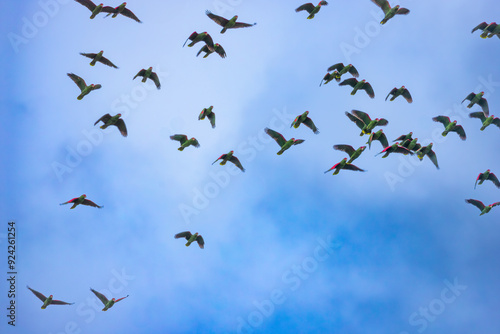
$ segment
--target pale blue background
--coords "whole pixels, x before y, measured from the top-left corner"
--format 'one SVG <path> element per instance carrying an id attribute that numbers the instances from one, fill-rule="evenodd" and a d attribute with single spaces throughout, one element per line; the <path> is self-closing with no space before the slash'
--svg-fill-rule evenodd
<path id="1" fill-rule="evenodd" d="M 302 2 L 223 0 L 195 1 L 129 1 L 127 6 L 145 23 L 139 24 L 125 17 L 89 19 L 90 11 L 73 1 L 3 1 L 2 20 L 1 140 L 2 190 L 0 231 L 2 275 L 7 272 L 6 232 L 8 219 L 17 221 L 17 315 L 15 328 L 6 325 L 7 286 L 1 283 L 1 333 L 382 333 L 498 333 L 500 208 L 480 217 L 477 209 L 463 200 L 472 197 L 489 204 L 500 200 L 500 192 L 490 181 L 474 190 L 475 177 L 489 168 L 500 176 L 499 129 L 493 126 L 479 132 L 480 121 L 467 118 L 472 110 L 459 103 L 470 92 L 484 91 L 492 114 L 499 114 L 500 70 L 497 63 L 500 41 L 496 38 L 484 40 L 470 30 L 482 21 L 498 21 L 499 1 L 400 1 L 412 12 L 379 25 L 381 11 L 370 1 L 333 0 L 312 20 L 306 20 L 307 14 L 293 12 Z M 384 130 L 390 140 L 411 131 L 425 144 L 432 141 L 441 167 L 438 171 L 426 157 L 422 163 L 404 156 L 374 157 L 382 148 L 377 142 L 354 163 L 367 173 L 344 171 L 334 177 L 323 173 L 346 155 L 331 148 L 335 144 L 364 145 L 367 139 L 343 113 L 353 108 L 390 120 Z M 318 88 L 327 68 L 336 62 L 353 63 L 374 88 L 377 97 L 372 100 L 362 91 L 351 97 L 349 87 L 339 87 L 333 82 Z M 195 57 L 201 45 L 181 48 L 186 38 L 194 31 L 208 31 L 227 51 L 227 59 Z M 228 18 L 239 14 L 239 20 L 258 25 L 220 34 L 221 28 L 205 16 L 206 9 Z M 102 130 L 92 124 L 104 114 L 121 112 L 130 132 L 124 139 L 115 128 Z M 266 126 L 306 142 L 277 156 L 278 147 L 263 131 Z M 464 143 L 453 133 L 441 138 L 442 126 L 430 118 L 444 113 L 464 126 L 468 138 Z M 77 86 L 65 75 L 70 71 L 104 87 L 79 101 Z M 179 152 L 168 136 L 179 132 L 198 138 L 202 147 Z M 131 78 L 141 69 L 151 66 L 160 74 L 162 90 Z M 308 109 L 321 134 L 315 136 L 307 127 L 288 128 L 294 117 Z M 207 242 L 204 251 L 172 237 L 183 230 L 201 233 Z M 118 70 L 99 64 L 92 68 L 79 53 L 101 51 L 118 66 Z M 247 171 L 243 174 L 230 165 L 210 165 L 216 158 L 233 149 Z M 41 303 L 25 286 L 76 305 L 41 308 Z M 110 298 L 131 295 L 105 313 L 89 287 L 102 291 Z M 410 105 L 400 97 L 392 103 L 383 101 L 390 89 L 403 85 L 409 89 L 415 101 Z M 73 210 L 59 204 L 84 193 L 104 209 L 80 206 Z M 213 130 L 207 120 L 197 121 L 198 112 L 213 104 L 218 126 Z M 455 281 L 462 288 L 454 294 L 446 288 Z M 332 243 L 329 254 L 322 245 Z"/>

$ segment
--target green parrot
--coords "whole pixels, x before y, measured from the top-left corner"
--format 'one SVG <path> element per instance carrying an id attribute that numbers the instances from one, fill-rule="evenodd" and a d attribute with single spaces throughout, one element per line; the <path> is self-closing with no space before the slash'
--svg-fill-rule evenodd
<path id="1" fill-rule="evenodd" d="M 177 149 L 180 151 L 182 151 L 187 147 L 191 145 L 192 145 L 197 148 L 201 147 L 197 139 L 193 137 L 189 139 L 188 138 L 186 135 L 180 134 L 176 134 L 169 137 L 171 138 L 169 139 L 179 141 L 181 146 Z"/>
<path id="2" fill-rule="evenodd" d="M 445 116 L 438 116 L 433 118 L 432 117 L 433 121 L 442 123 L 445 127 L 445 130 L 442 132 L 442 136 L 446 136 L 450 131 L 452 132 L 456 132 L 462 140 L 466 140 L 466 135 L 464 130 L 462 126 L 461 125 L 457 125 L 457 121 L 456 120 L 452 122 L 451 122 L 449 117 Z"/>
<path id="3" fill-rule="evenodd" d="M 104 305 L 104 307 L 102 310 L 102 311 L 106 311 L 110 308 L 117 302 L 121 301 L 123 299 L 127 298 L 129 295 L 126 296 L 115 300 L 115 298 L 113 298 L 110 300 L 109 300 L 102 294 L 91 288 L 90 289 L 98 298 Z"/>
<path id="4" fill-rule="evenodd" d="M 338 76 L 335 77 L 336 81 L 339 82 L 341 78 L 341 76 L 349 72 L 354 78 L 358 78 L 359 74 L 356 68 L 351 64 L 346 65 L 345 67 L 343 63 L 338 63 L 329 67 L 327 70 L 329 72 L 333 71 L 338 73 Z"/>
<path id="5" fill-rule="evenodd" d="M 110 13 L 114 11 L 113 7 L 107 6 L 103 6 L 103 4 L 95 5 L 92 1 L 88 0 L 75 0 L 75 1 L 88 8 L 92 13 L 90 17 L 90 19 L 94 19 L 100 12 L 106 13 Z"/>
<path id="6" fill-rule="evenodd" d="M 484 92 L 479 92 L 481 93 L 476 94 L 472 91 L 462 102 L 462 104 L 465 100 L 469 100 L 470 102 L 467 108 L 471 108 L 474 104 L 478 104 L 482 109 L 484 113 L 488 118 L 489 114 L 489 107 L 486 99 L 484 97 L 483 99 Z"/>
<path id="7" fill-rule="evenodd" d="M 369 115 L 361 111 L 357 110 L 352 110 L 351 113 L 345 112 L 349 119 L 355 123 L 361 130 L 360 136 L 363 136 L 365 134 L 370 134 L 376 126 L 385 126 L 389 123 L 386 119 L 382 118 L 377 118 L 372 121 Z"/>
<path id="8" fill-rule="evenodd" d="M 267 128 L 265 128 L 265 132 L 277 142 L 281 149 L 277 152 L 277 155 L 280 155 L 285 151 L 291 147 L 291 146 L 300 144 L 304 142 L 306 140 L 291 138 L 291 139 L 287 141 L 283 136 L 283 135 L 271 129 Z"/>
<path id="9" fill-rule="evenodd" d="M 487 24 L 486 22 L 482 22 L 474 28 L 473 28 L 471 33 L 473 33 L 477 30 L 479 29 L 483 31 L 480 36 L 480 37 L 485 38 L 490 38 L 494 36 L 495 34 L 499 39 L 500 37 L 500 26 L 494 22 Z"/>
<path id="10" fill-rule="evenodd" d="M 215 51 L 221 58 L 225 58 L 226 57 L 226 53 L 222 46 L 220 44 L 216 43 L 214 46 L 214 51 L 210 51 L 207 45 L 205 45 L 201 48 L 197 54 L 197 58 L 202 52 L 205 52 L 206 53 L 203 58 L 206 58 Z"/>
<path id="11" fill-rule="evenodd" d="M 37 297 L 43 302 L 43 304 L 40 309 L 45 309 L 49 305 L 71 305 L 75 303 L 69 303 L 58 300 L 54 300 L 52 294 L 48 297 L 45 296 L 41 293 L 27 286 L 28 289 Z"/>
<path id="12" fill-rule="evenodd" d="M 397 97 L 401 95 L 402 96 L 406 99 L 408 103 L 412 103 L 413 101 L 409 91 L 408 90 L 404 85 L 400 88 L 394 88 L 390 91 L 385 100 L 386 101 L 389 96 L 392 95 L 390 101 L 394 101 Z"/>
<path id="13" fill-rule="evenodd" d="M 74 198 L 66 202 L 59 204 L 62 205 L 63 205 L 71 203 L 74 205 L 69 209 L 74 209 L 76 206 L 80 204 L 94 207 L 101 208 L 104 206 L 100 206 L 91 201 L 87 199 L 85 194 L 84 194 L 77 198 Z"/>
<path id="14" fill-rule="evenodd" d="M 125 2 L 124 1 L 121 5 L 113 9 L 106 17 L 110 15 L 112 15 L 112 18 L 114 18 L 118 16 L 118 14 L 121 14 L 138 22 L 138 23 L 142 23 L 133 12 L 126 8 L 125 7 L 127 3 Z"/>
<path id="15" fill-rule="evenodd" d="M 491 124 L 495 124 L 496 126 L 500 128 L 500 118 L 497 118 L 492 115 L 490 116 L 485 116 L 484 112 L 482 111 L 478 111 L 480 112 L 474 112 L 469 114 L 470 119 L 471 118 L 476 118 L 480 119 L 482 123 L 482 127 L 479 129 L 482 131 Z"/>
<path id="16" fill-rule="evenodd" d="M 334 71 L 334 72 L 326 74 L 321 81 L 319 86 L 321 87 L 322 84 L 327 84 L 331 81 L 335 79 L 338 83 L 340 80 L 340 75 L 338 71 Z"/>
<path id="17" fill-rule="evenodd" d="M 392 141 L 394 142 L 399 141 L 403 142 L 409 139 L 411 140 L 412 138 L 413 132 L 409 132 L 408 134 L 399 136 L 399 137 Z"/>
<path id="18" fill-rule="evenodd" d="M 199 115 L 198 120 L 202 120 L 206 118 L 204 117 L 207 117 L 213 129 L 216 125 L 215 122 L 215 113 L 211 110 L 213 110 L 213 106 L 208 107 L 210 108 L 204 108 Z"/>
<path id="19" fill-rule="evenodd" d="M 414 138 L 416 139 L 407 139 L 401 142 L 400 146 L 407 148 L 407 149 L 415 152 L 421 148 L 421 145 L 417 143 L 418 139 L 419 138 Z"/>
<path id="20" fill-rule="evenodd" d="M 161 85 L 158 77 L 156 73 L 152 71 L 152 67 L 149 67 L 147 70 L 143 69 L 142 69 L 134 76 L 133 81 L 136 77 L 141 76 L 144 78 L 140 81 L 144 83 L 148 78 L 152 80 L 155 84 L 158 90 L 161 88 Z"/>
<path id="21" fill-rule="evenodd" d="M 428 144 L 430 145 L 424 146 L 423 146 L 415 152 L 420 160 L 424 160 L 423 159 L 424 156 L 428 156 L 429 158 L 433 163 L 436 167 L 438 170 L 439 168 L 436 154 L 435 153 L 432 149 L 433 143 Z"/>
<path id="22" fill-rule="evenodd" d="M 290 127 L 298 128 L 301 124 L 303 124 L 310 128 L 315 134 L 318 134 L 319 132 L 317 128 L 311 119 L 308 117 L 309 111 L 305 111 L 305 112 L 295 118 Z"/>
<path id="23" fill-rule="evenodd" d="M 188 242 L 184 245 L 189 247 L 192 242 L 196 241 L 201 249 L 204 249 L 204 240 L 202 236 L 198 234 L 198 231 L 194 234 L 188 231 L 184 231 L 186 232 L 181 232 L 173 236 L 177 239 L 181 238 L 185 238 Z"/>
<path id="24" fill-rule="evenodd" d="M 109 113 L 104 115 L 94 123 L 94 127 L 98 122 L 102 121 L 104 123 L 100 128 L 105 130 L 108 126 L 113 125 L 117 127 L 122 135 L 122 136 L 127 137 L 128 133 L 127 134 L 127 129 L 124 121 L 120 118 L 121 114 L 120 113 L 112 117 Z"/>
<path id="25" fill-rule="evenodd" d="M 246 27 L 250 27 L 256 25 L 256 23 L 252 24 L 237 22 L 235 21 L 239 18 L 238 17 L 237 15 L 233 16 L 234 17 L 229 20 L 228 20 L 220 16 L 214 14 L 207 10 L 206 15 L 216 23 L 219 25 L 223 27 L 223 28 L 220 33 L 223 34 L 225 33 L 227 29 L 241 28 Z"/>
<path id="26" fill-rule="evenodd" d="M 373 4 L 374 3 L 382 9 L 385 15 L 384 19 L 380 22 L 382 25 L 386 23 L 389 19 L 393 18 L 396 15 L 406 15 L 410 12 L 407 8 L 402 8 L 398 5 L 392 8 L 389 4 L 387 0 L 372 0 Z"/>
<path id="27" fill-rule="evenodd" d="M 191 40 L 192 41 L 188 46 L 188 47 L 192 47 L 193 46 L 197 43 L 201 41 L 204 41 L 209 50 L 210 51 L 215 52 L 213 40 L 210 35 L 206 32 L 205 32 L 198 34 L 195 30 L 188 38 L 185 42 L 183 46 L 184 47 L 187 42 L 187 40 Z"/>
<path id="28" fill-rule="evenodd" d="M 217 160 L 212 163 L 212 165 L 216 163 L 218 160 L 222 160 L 220 163 L 220 165 L 225 165 L 227 161 L 229 161 L 236 165 L 242 172 L 245 172 L 245 170 L 237 157 L 233 156 L 234 151 L 232 149 L 229 153 L 221 155 Z"/>
<path id="29" fill-rule="evenodd" d="M 324 172 L 325 174 L 331 171 L 332 170 L 334 170 L 333 175 L 335 175 L 339 173 L 341 169 L 345 169 L 348 170 L 365 172 L 365 170 L 361 169 L 358 167 L 354 165 L 347 162 L 347 158 L 344 158 L 342 161 L 336 164 L 328 170 Z"/>
<path id="30" fill-rule="evenodd" d="M 366 91 L 369 97 L 373 99 L 375 96 L 372 86 L 365 80 L 358 81 L 356 78 L 349 78 L 339 83 L 339 86 L 343 86 L 348 85 L 352 87 L 353 87 L 353 89 L 351 93 L 351 95 L 355 95 L 358 90 L 361 89 Z"/>
<path id="31" fill-rule="evenodd" d="M 472 199 L 465 199 L 466 202 L 475 206 L 481 210 L 480 216 L 487 213 L 494 207 L 500 205 L 500 202 L 496 202 L 492 204 L 487 206 L 482 202 L 478 200 Z"/>
<path id="32" fill-rule="evenodd" d="M 334 144 L 333 149 L 337 150 L 342 151 L 348 154 L 350 158 L 347 162 L 347 165 L 351 163 L 360 156 L 362 152 L 366 149 L 366 146 L 362 146 L 355 150 L 352 146 L 343 144 L 339 145 L 335 145 Z"/>
<path id="33" fill-rule="evenodd" d="M 382 129 L 380 131 L 374 132 L 371 133 L 369 139 L 367 143 L 368 144 L 370 149 L 371 149 L 371 143 L 375 140 L 379 140 L 382 145 L 385 148 L 389 146 L 387 138 Z"/>
<path id="34" fill-rule="evenodd" d="M 309 17 L 308 15 L 307 19 L 313 19 L 316 13 L 317 14 L 320 10 L 322 6 L 324 6 L 328 5 L 328 2 L 323 0 L 324 1 L 320 1 L 317 6 L 315 6 L 311 3 L 307 3 L 302 5 L 295 9 L 297 10 L 294 11 L 299 12 L 305 10 L 309 13 Z"/>
<path id="35" fill-rule="evenodd" d="M 101 50 L 100 52 L 96 54 L 94 53 L 80 53 L 80 55 L 81 55 L 89 58 L 93 60 L 90 63 L 91 66 L 95 66 L 96 62 L 100 62 L 106 65 L 111 67 L 118 68 L 117 66 L 113 64 L 110 60 L 102 56 L 103 55 L 103 51 Z"/>
<path id="36" fill-rule="evenodd" d="M 490 170 L 489 168 L 486 172 L 482 173 L 479 174 L 476 180 L 474 188 L 475 190 L 479 180 L 479 185 L 481 185 L 485 180 L 489 180 L 492 181 L 497 188 L 500 188 L 500 182 L 496 176 L 496 175 L 490 172 Z"/>
<path id="37" fill-rule="evenodd" d="M 392 145 L 384 148 L 381 152 L 376 155 L 377 156 L 380 154 L 384 153 L 384 156 L 383 154 L 382 158 L 386 158 L 390 153 L 401 153 L 406 155 L 407 154 L 413 155 L 414 153 L 408 149 L 402 146 L 397 143 L 396 143 Z"/>
<path id="38" fill-rule="evenodd" d="M 99 84 L 94 85 L 94 84 L 87 86 L 84 80 L 80 77 L 72 73 L 67 73 L 67 74 L 77 85 L 80 89 L 81 90 L 81 94 L 77 97 L 78 100 L 82 100 L 84 96 L 85 96 L 94 90 L 100 89 L 102 86 Z"/>

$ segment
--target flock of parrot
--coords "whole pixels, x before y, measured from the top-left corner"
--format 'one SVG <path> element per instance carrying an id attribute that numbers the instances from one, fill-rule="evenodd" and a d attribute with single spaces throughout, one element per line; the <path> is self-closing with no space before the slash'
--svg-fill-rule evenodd
<path id="1" fill-rule="evenodd" d="M 417 156 L 421 161 L 426 155 L 438 170 L 439 168 L 436 154 L 433 150 L 433 143 L 423 147 L 411 132 L 395 139 L 391 145 L 382 129 L 375 131 L 376 127 L 387 126 L 389 121 L 383 118 L 372 118 L 367 113 L 357 110 L 344 113 L 361 130 L 360 136 L 368 135 L 367 145 L 370 150 L 373 141 L 379 141 L 383 148 L 377 155 L 383 154 L 382 159 L 394 153 Z M 365 80 L 358 81 L 359 71 L 351 64 L 337 63 L 327 68 L 327 73 L 320 82 L 320 86 L 325 85 L 334 80 L 341 86 L 352 86 L 351 96 L 359 90 L 364 90 L 371 99 L 375 98 L 375 93 L 371 84 Z M 483 110 L 470 113 L 470 118 L 477 118 L 482 122 L 481 131 L 492 124 L 500 128 L 500 119 L 489 114 L 488 101 L 483 97 L 484 92 L 477 93 L 472 92 L 461 102 L 470 101 L 466 108 L 471 108 L 476 104 Z M 365 171 L 352 163 L 366 150 L 366 145 L 356 149 L 349 144 L 335 144 L 332 149 L 344 152 L 348 155 L 324 173 L 333 171 L 333 175 L 339 174 L 341 170 Z M 126 7 L 126 2 L 115 8 L 101 4 L 97 5 L 89 0 L 74 0 L 92 11 L 90 19 L 94 19 L 100 13 L 106 13 L 114 18 L 120 14 L 141 23 L 135 14 Z M 196 56 L 204 52 L 204 58 L 215 52 L 222 58 L 226 58 L 226 52 L 220 44 L 214 43 L 212 37 L 206 32 L 199 33 L 195 31 L 187 39 L 183 46 L 190 40 L 189 48 L 200 42 L 205 43 Z M 238 16 L 228 19 L 214 14 L 207 10 L 206 15 L 223 29 L 219 32 L 223 34 L 229 29 L 251 27 L 257 24 L 237 22 Z M 269 128 L 264 128 L 265 133 L 275 140 L 279 147 L 278 156 L 293 146 L 303 143 L 304 139 L 291 138 L 287 140 L 282 134 Z M 385 16 L 380 23 L 384 24 L 397 15 L 407 15 L 410 10 L 397 6 L 391 7 L 387 0 L 370 0 L 383 10 Z M 450 132 L 456 132 L 462 141 L 467 139 L 463 126 L 445 116 L 440 115 L 431 119 L 444 125 L 443 137 Z M 103 123 L 100 129 L 105 129 L 111 125 L 116 126 L 122 136 L 127 137 L 127 128 L 120 114 L 113 116 L 105 114 L 93 124 Z M 67 73 L 81 91 L 76 99 L 81 100 L 92 91 L 102 88 L 100 84 L 86 84 L 85 80 L 73 73 Z M 488 24 L 484 21 L 471 31 L 482 30 L 481 38 L 500 37 L 500 27 L 495 23 Z M 302 124 L 311 129 L 314 134 L 319 134 L 318 128 L 309 116 L 309 111 L 306 111 L 294 119 L 290 127 L 297 128 Z M 205 244 L 203 237 L 198 233 L 185 231 L 175 234 L 174 239 L 187 239 L 186 247 L 196 241 L 202 250 Z M 178 150 L 182 151 L 189 146 L 200 147 L 199 141 L 192 136 L 189 140 L 186 134 L 174 134 L 169 138 L 180 143 Z M 316 6 L 309 2 L 296 8 L 295 12 L 308 11 L 307 19 L 313 19 L 320 11 L 322 7 L 328 5 L 327 1 L 321 1 Z M 98 62 L 107 66 L 118 69 L 116 65 L 103 55 L 103 51 L 96 53 L 80 53 L 91 60 L 90 65 L 95 66 Z M 408 89 L 404 85 L 399 88 L 394 87 L 385 98 L 393 101 L 401 95 L 408 103 L 412 103 L 413 99 Z M 232 150 L 218 157 L 212 164 L 220 161 L 220 165 L 224 165 L 229 161 L 245 173 L 245 169 Z M 140 70 L 133 78 L 142 77 L 142 82 L 151 79 L 159 90 L 161 86 L 158 75 L 150 68 Z M 52 294 L 48 297 L 28 287 L 43 303 L 42 310 L 49 305 L 69 305 L 74 304 L 53 299 Z M 500 189 L 500 180 L 489 170 L 478 175 L 474 188 L 488 180 Z M 87 198 L 84 194 L 59 205 L 72 204 L 71 209 L 81 205 L 103 208 Z M 476 199 L 465 199 L 466 202 L 475 206 L 481 211 L 480 215 L 486 214 L 494 207 L 500 205 L 500 201 L 487 206 Z M 208 119 L 212 128 L 216 127 L 215 114 L 211 106 L 203 109 L 199 115 L 198 120 Z M 127 297 L 109 300 L 102 294 L 92 289 L 91 290 L 104 305 L 103 311 L 108 310 L 117 302 Z M 349 74 L 353 77 L 341 81 L 344 74 Z"/>

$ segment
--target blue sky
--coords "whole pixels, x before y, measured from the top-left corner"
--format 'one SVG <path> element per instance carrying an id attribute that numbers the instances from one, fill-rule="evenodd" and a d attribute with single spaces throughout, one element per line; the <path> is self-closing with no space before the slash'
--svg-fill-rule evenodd
<path id="1" fill-rule="evenodd" d="M 15 219 L 17 230 L 16 327 L 7 325 L 8 287 L 2 282 L 2 333 L 334 333 L 497 333 L 500 327 L 497 255 L 500 251 L 499 207 L 480 217 L 478 209 L 463 201 L 471 197 L 489 204 L 500 200 L 500 191 L 489 181 L 473 190 L 476 176 L 488 169 L 500 176 L 500 130 L 493 125 L 480 132 L 480 122 L 467 117 L 479 108 L 459 104 L 471 92 L 484 91 L 492 114 L 496 115 L 500 99 L 500 70 L 493 59 L 500 49 L 498 38 L 482 39 L 470 30 L 481 22 L 495 22 L 500 5 L 494 0 L 441 2 L 393 1 L 412 10 L 408 16 L 397 16 L 381 27 L 381 10 L 370 1 L 332 1 L 311 20 L 293 10 L 302 2 L 225 0 L 169 2 L 159 1 L 128 1 L 127 6 L 143 21 L 142 25 L 125 17 L 89 19 L 90 11 L 72 0 L 25 1 L 5 4 L 2 21 L 2 112 L 1 130 L 3 167 L 0 239 L 5 277 L 7 221 Z M 373 157 L 383 148 L 376 142 L 354 162 L 367 173 L 344 171 L 334 176 L 322 173 L 344 158 L 345 154 L 331 149 L 334 144 L 364 145 L 367 140 L 344 114 L 354 108 L 390 120 L 384 130 L 390 141 L 410 131 L 425 144 L 432 142 L 441 168 L 437 170 L 427 157 L 422 162 L 406 156 Z M 372 100 L 362 91 L 351 97 L 349 88 L 332 83 L 318 87 L 328 67 L 338 62 L 352 63 L 376 91 Z M 207 32 L 226 49 L 227 59 L 195 57 L 202 45 L 181 47 L 192 31 Z M 306 141 L 277 157 L 278 146 L 264 132 L 265 126 Z M 102 130 L 92 124 L 104 114 L 122 113 L 130 135 L 124 139 L 114 127 Z M 220 34 L 221 28 L 206 16 L 204 10 L 257 25 Z M 462 142 L 454 132 L 442 138 L 442 125 L 431 121 L 437 115 L 448 115 L 464 127 L 468 139 Z M 69 71 L 103 87 L 79 101 L 77 86 L 66 76 Z M 174 234 L 185 230 L 202 234 L 206 243 L 204 251 L 174 238 Z M 40 309 L 41 303 L 25 286 L 74 304 Z M 98 63 L 94 68 L 79 53 L 101 51 L 120 68 L 115 70 Z M 320 132 L 317 136 L 305 127 L 289 128 L 294 117 L 308 110 Z M 131 79 L 140 69 L 151 67 L 158 73 L 163 88 Z M 179 151 L 169 136 L 178 133 L 196 137 L 202 146 Z M 242 173 L 232 165 L 210 165 L 218 156 L 233 150 L 247 171 Z M 108 298 L 130 296 L 105 313 L 89 287 L 103 292 Z M 57 205 L 82 194 L 105 208 L 79 206 L 73 210 Z M 390 89 L 406 85 L 415 101 L 383 101 Z M 218 127 L 212 129 L 207 120 L 197 121 L 198 112 L 213 104 Z"/>

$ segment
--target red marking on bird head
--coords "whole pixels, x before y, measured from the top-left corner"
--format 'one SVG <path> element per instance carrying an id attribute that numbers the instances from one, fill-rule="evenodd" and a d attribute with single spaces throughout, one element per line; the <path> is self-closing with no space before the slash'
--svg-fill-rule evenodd
<path id="1" fill-rule="evenodd" d="M 234 18 L 237 19 L 238 19 L 238 15 L 235 15 Z"/>
<path id="2" fill-rule="evenodd" d="M 487 172 L 490 172 L 490 169 L 487 169 Z"/>
<path id="3" fill-rule="evenodd" d="M 152 70 L 152 67 L 149 67 L 149 70 Z"/>
<path id="4" fill-rule="evenodd" d="M 379 121 L 380 119 L 379 118 L 375 118 L 375 121 Z"/>
<path id="5" fill-rule="evenodd" d="M 115 298 L 112 298 L 111 301 L 115 301 Z"/>
<path id="6" fill-rule="evenodd" d="M 308 115 L 309 113 L 309 111 L 306 111 L 305 114 Z"/>
<path id="7" fill-rule="evenodd" d="M 479 93 L 483 95 L 484 95 L 484 92 Z"/>
<path id="8" fill-rule="evenodd" d="M 234 151 L 232 150 L 228 153 L 234 153 Z"/>
<path id="9" fill-rule="evenodd" d="M 215 46 L 220 46 L 220 44 L 218 43 L 216 43 Z"/>
<path id="10" fill-rule="evenodd" d="M 96 85 L 92 84 L 91 83 L 90 87 L 94 87 Z"/>
<path id="11" fill-rule="evenodd" d="M 395 9 L 399 9 L 400 7 L 400 5 L 396 5 L 395 8 Z"/>
<path id="12" fill-rule="evenodd" d="M 364 79 L 360 81 L 365 82 L 367 81 Z"/>
<path id="13" fill-rule="evenodd" d="M 206 31 L 201 34 L 208 34 Z"/>
<path id="14" fill-rule="evenodd" d="M 127 2 L 125 2 L 121 5 L 127 5 Z"/>
<path id="15" fill-rule="evenodd" d="M 403 84 L 402 88 L 404 89 L 405 87 Z"/>
<path id="16" fill-rule="evenodd" d="M 100 53 L 103 53 L 103 50 L 101 50 Z"/>
<path id="17" fill-rule="evenodd" d="M 86 194 L 81 195 L 84 197 L 86 197 Z"/>
<path id="18" fill-rule="evenodd" d="M 49 298 L 53 298 L 53 295 L 50 295 Z"/>
<path id="19" fill-rule="evenodd" d="M 295 138 L 291 138 L 292 141 L 295 141 Z"/>
<path id="20" fill-rule="evenodd" d="M 120 113 L 118 114 L 116 115 L 120 117 L 121 117 L 121 113 Z"/>
<path id="21" fill-rule="evenodd" d="M 363 150 L 367 147 L 365 146 L 364 146 L 359 147 Z"/>

